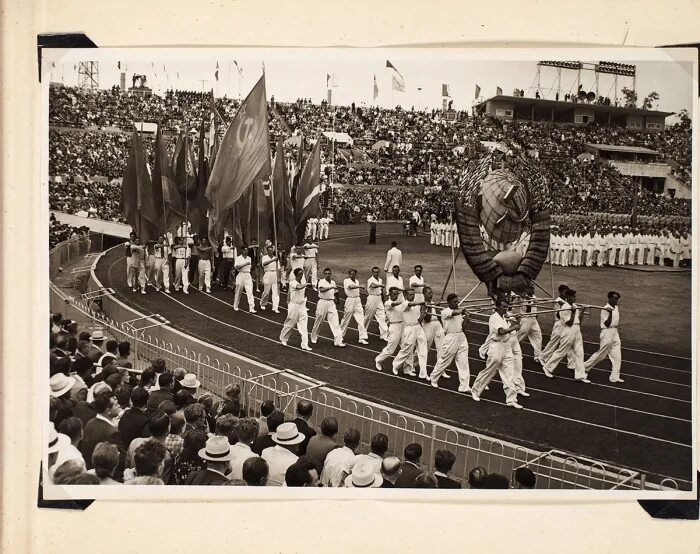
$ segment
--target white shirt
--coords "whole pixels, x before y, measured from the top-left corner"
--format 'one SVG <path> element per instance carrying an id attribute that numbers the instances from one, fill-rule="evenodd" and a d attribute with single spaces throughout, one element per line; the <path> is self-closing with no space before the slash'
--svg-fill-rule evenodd
<path id="1" fill-rule="evenodd" d="M 163 243 L 164 244 L 158 244 L 154 245 L 155 251 L 155 257 L 159 259 L 165 258 L 166 259 L 170 256 L 170 248 L 167 244 Z"/>
<path id="2" fill-rule="evenodd" d="M 289 291 L 288 295 L 290 303 L 302 304 L 306 301 L 305 294 L 306 279 L 302 276 L 300 283 L 294 278 L 292 278 L 289 283 Z M 297 287 L 301 285 L 304 287 L 297 289 Z"/>
<path id="3" fill-rule="evenodd" d="M 372 467 L 374 473 L 381 475 L 381 469 L 383 458 L 378 455 L 374 453 L 370 452 L 369 454 L 360 454 L 355 457 L 355 464 L 364 463 L 369 463 Z"/>
<path id="4" fill-rule="evenodd" d="M 372 275 L 367 281 L 367 294 L 370 296 L 381 296 L 382 292 L 382 288 L 372 288 L 371 285 L 379 286 L 383 284 L 381 278 L 374 278 Z"/>
<path id="5" fill-rule="evenodd" d="M 409 286 L 414 290 L 416 294 L 423 294 L 424 280 L 423 276 L 419 277 L 415 274 L 410 277 L 409 282 Z M 421 286 L 412 287 L 414 284 Z"/>
<path id="6" fill-rule="evenodd" d="M 235 265 L 239 273 L 251 273 L 251 266 L 252 262 L 250 257 L 241 255 L 240 255 L 235 258 Z M 244 268 L 240 266 L 247 263 Z"/>
<path id="7" fill-rule="evenodd" d="M 404 303 L 394 306 L 391 300 L 387 300 L 385 303 L 385 310 L 387 321 L 388 323 L 393 324 L 403 323 L 403 315 Z"/>
<path id="8" fill-rule="evenodd" d="M 446 308 L 442 310 L 440 315 L 443 323 L 443 327 L 446 335 L 447 334 L 459 333 L 462 332 L 463 314 L 453 315 L 453 310 L 449 308 Z"/>
<path id="9" fill-rule="evenodd" d="M 244 443 L 239 442 L 232 446 L 231 447 L 231 453 L 236 456 L 230 461 L 231 473 L 227 478 L 241 480 L 243 479 L 242 472 L 242 467 L 245 461 L 250 458 L 255 458 L 259 457 L 256 453 L 252 452 L 250 446 Z"/>
<path id="10" fill-rule="evenodd" d="M 508 342 L 510 334 L 499 334 L 498 329 L 508 329 L 510 326 L 508 322 L 501 315 L 494 311 L 489 318 L 489 334 L 488 339 L 492 342 Z"/>
<path id="11" fill-rule="evenodd" d="M 329 487 L 343 487 L 342 479 L 344 475 L 350 475 L 355 463 L 356 457 L 352 450 L 345 446 L 344 447 L 335 449 L 327 454 L 322 471 L 320 476 L 320 480 L 323 485 Z"/>
<path id="12" fill-rule="evenodd" d="M 393 247 L 387 252 L 387 256 L 384 268 L 385 271 L 390 272 L 395 265 L 401 267 L 402 263 L 402 253 L 397 247 Z"/>
<path id="13" fill-rule="evenodd" d="M 611 322 L 609 328 L 605 324 L 610 314 L 607 310 L 600 310 L 600 325 L 601 329 L 617 328 L 619 324 L 620 315 L 617 306 L 613 308 L 609 303 L 604 307 L 613 309 Z"/>
<path id="14" fill-rule="evenodd" d="M 349 277 L 345 279 L 343 284 L 346 297 L 351 298 L 360 298 L 360 288 L 348 288 L 351 286 L 359 286 L 359 281 L 350 279 Z"/>
<path id="15" fill-rule="evenodd" d="M 316 261 L 318 251 L 318 247 L 319 246 L 314 243 L 306 243 L 304 246 L 305 251 L 305 255 L 313 257 L 313 259 L 307 258 L 306 260 L 310 262 L 312 262 Z"/>
<path id="16" fill-rule="evenodd" d="M 222 258 L 225 259 L 234 259 L 236 255 L 235 248 L 236 247 L 225 245 L 224 244 L 221 248 L 222 254 Z"/>
<path id="17" fill-rule="evenodd" d="M 386 289 L 388 294 L 390 288 L 395 287 L 403 291 L 404 287 L 404 282 L 402 276 L 396 277 L 392 274 L 388 274 L 386 282 Z M 399 298 L 401 298 L 404 292 L 399 293 Z"/>
<path id="18" fill-rule="evenodd" d="M 329 281 L 324 278 L 324 279 L 319 280 L 318 284 L 319 292 L 319 298 L 325 300 L 333 300 L 335 296 L 336 289 L 327 290 L 322 292 L 321 288 L 336 287 L 336 282 L 332 279 Z"/>
<path id="19" fill-rule="evenodd" d="M 282 486 L 285 482 L 285 474 L 288 468 L 298 460 L 298 456 L 280 445 L 276 445 L 273 447 L 269 447 L 263 450 L 261 458 L 268 462 L 269 467 L 268 486 Z"/>
<path id="20" fill-rule="evenodd" d="M 417 325 L 420 313 L 420 306 L 415 305 L 410 307 L 408 301 L 405 301 L 401 306 L 403 314 L 403 320 L 405 325 Z"/>
<path id="21" fill-rule="evenodd" d="M 278 264 L 272 263 L 276 260 L 275 256 L 270 256 L 266 254 L 262 258 L 262 265 L 265 272 L 277 272 L 276 265 Z"/>

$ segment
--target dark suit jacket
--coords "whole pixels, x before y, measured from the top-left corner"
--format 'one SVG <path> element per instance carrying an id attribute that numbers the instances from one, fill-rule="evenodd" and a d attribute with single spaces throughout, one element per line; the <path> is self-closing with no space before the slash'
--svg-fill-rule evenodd
<path id="1" fill-rule="evenodd" d="M 147 427 L 148 418 L 144 412 L 140 409 L 132 407 L 128 409 L 123 413 L 118 425 L 119 431 L 124 445 L 130 445 L 133 439 L 140 437 L 147 437 L 151 435 Z"/>
<path id="2" fill-rule="evenodd" d="M 438 483 L 438 488 L 443 489 L 462 489 L 461 485 L 458 481 L 445 477 L 439 475 L 435 475 Z"/>
<path id="3" fill-rule="evenodd" d="M 251 450 L 255 453 L 261 456 L 263 450 L 269 447 L 273 447 L 277 444 L 272 440 L 272 436 L 269 434 L 264 436 L 256 438 L 251 447 Z"/>
<path id="4" fill-rule="evenodd" d="M 156 413 L 161 402 L 168 400 L 173 400 L 173 394 L 168 390 L 158 389 L 158 390 L 151 392 L 148 399 L 146 407 L 146 415 L 150 417 L 152 415 Z"/>
<path id="5" fill-rule="evenodd" d="M 205 469 L 198 472 L 192 473 L 185 482 L 186 485 L 223 485 L 229 480 L 219 473 Z"/>
<path id="6" fill-rule="evenodd" d="M 124 469 L 125 451 L 122 445 L 121 437 L 118 429 L 112 425 L 101 419 L 95 417 L 89 421 L 85 426 L 82 440 L 80 444 L 80 449 L 88 469 L 93 469 L 91 458 L 96 445 L 101 442 L 105 441 L 116 445 L 120 453 L 120 460 L 114 475 L 116 480 L 120 480 Z"/>
<path id="7" fill-rule="evenodd" d="M 413 464 L 409 462 L 403 462 L 401 465 L 402 472 L 396 482 L 395 486 L 398 488 L 402 488 L 412 484 L 421 472 L 421 470 Z"/>
<path id="8" fill-rule="evenodd" d="M 378 488 L 395 488 L 395 485 L 389 481 L 388 481 L 385 479 L 383 479 L 383 481 L 380 487 Z"/>
<path id="9" fill-rule="evenodd" d="M 73 409 L 73 415 L 81 419 L 84 427 L 88 424 L 87 423 L 97 415 L 97 412 L 95 408 L 93 403 L 89 403 L 86 401 L 80 401 Z"/>
<path id="10" fill-rule="evenodd" d="M 309 442 L 311 438 L 317 434 L 315 430 L 311 427 L 310 427 L 306 421 L 299 417 L 296 417 L 293 421 L 296 425 L 299 432 L 305 435 L 305 440 L 299 444 L 298 455 L 301 456 L 306 454 L 306 450 Z"/>

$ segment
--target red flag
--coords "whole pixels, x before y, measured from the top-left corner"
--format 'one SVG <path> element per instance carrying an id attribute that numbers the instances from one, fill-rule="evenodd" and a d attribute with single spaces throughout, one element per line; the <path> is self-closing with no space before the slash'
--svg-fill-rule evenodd
<path id="1" fill-rule="evenodd" d="M 265 89 L 264 74 L 243 102 L 226 132 L 215 161 L 206 191 L 210 206 L 209 228 L 214 229 L 219 218 L 226 209 L 231 208 L 257 178 L 266 178 L 270 173 L 270 158 L 269 135 Z"/>
<path id="2" fill-rule="evenodd" d="M 277 230 L 277 241 L 283 245 L 284 250 L 288 252 L 291 247 L 295 242 L 295 226 L 293 206 L 291 199 L 282 141 L 280 140 L 277 145 L 272 180 L 272 195 L 274 199 L 275 215 Z"/>
<path id="3" fill-rule="evenodd" d="M 154 194 L 157 205 L 159 200 L 158 190 L 160 193 L 160 200 L 162 203 L 162 212 L 163 216 L 162 231 L 165 232 L 173 231 L 185 220 L 184 213 L 183 200 L 178 191 L 175 177 L 161 132 L 161 128 L 159 124 L 156 136 L 155 147 L 155 160 L 153 174 L 153 186 L 156 193 Z"/>
<path id="4" fill-rule="evenodd" d="M 132 132 L 131 147 L 127 161 L 127 166 L 122 181 L 122 192 L 120 202 L 120 209 L 127 222 L 137 234 L 138 232 L 138 189 L 137 150 L 137 145 L 138 139 L 135 127 Z"/>
<path id="5" fill-rule="evenodd" d="M 295 210 L 296 222 L 296 233 L 298 241 L 303 239 L 307 220 L 313 217 L 318 217 L 320 210 L 319 206 L 320 190 L 320 138 L 318 138 L 310 156 L 307 160 L 302 172 L 296 196 Z"/>
<path id="6" fill-rule="evenodd" d="M 151 180 L 146 162 L 145 155 L 141 138 L 135 128 L 132 134 L 132 147 L 125 174 L 122 183 L 122 198 L 121 203 L 123 212 L 127 220 L 144 243 L 149 240 L 155 240 L 158 235 L 161 219 L 155 204 Z"/>

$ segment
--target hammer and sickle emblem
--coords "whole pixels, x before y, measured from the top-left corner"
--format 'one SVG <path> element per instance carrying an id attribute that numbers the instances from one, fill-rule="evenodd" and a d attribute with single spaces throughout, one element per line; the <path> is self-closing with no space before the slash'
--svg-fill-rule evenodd
<path id="1" fill-rule="evenodd" d="M 244 144 L 248 139 L 252 131 L 253 125 L 255 121 L 254 117 L 249 116 L 245 117 L 238 129 L 237 140 L 240 144 Z"/>
<path id="2" fill-rule="evenodd" d="M 501 199 L 501 204 L 507 208 L 506 213 L 499 218 L 496 222 L 497 226 L 501 224 L 508 218 L 515 223 L 521 223 L 526 219 L 529 213 L 527 201 L 520 203 L 516 193 L 519 192 L 521 185 L 517 184 L 509 185 L 509 188 Z"/>

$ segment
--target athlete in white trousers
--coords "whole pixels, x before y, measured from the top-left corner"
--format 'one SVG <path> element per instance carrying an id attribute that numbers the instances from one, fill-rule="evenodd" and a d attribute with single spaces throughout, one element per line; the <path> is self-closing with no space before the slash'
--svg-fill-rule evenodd
<path id="1" fill-rule="evenodd" d="M 260 300 L 260 310 L 264 311 L 269 297 L 272 296 L 272 311 L 279 314 L 279 298 L 278 267 L 278 259 L 272 246 L 268 246 L 266 255 L 263 256 L 261 262 L 263 270 L 263 275 L 262 279 L 264 287 Z"/>
<path id="2" fill-rule="evenodd" d="M 207 238 L 203 238 L 197 248 L 199 258 L 198 265 L 198 278 L 199 290 L 209 293 L 211 293 L 211 271 L 212 265 L 211 261 L 212 257 L 212 249 Z"/>
<path id="3" fill-rule="evenodd" d="M 414 268 L 414 274 L 409 279 L 409 288 L 413 290 L 415 294 L 415 302 L 424 302 L 423 287 L 424 289 L 424 277 L 422 276 L 423 268 L 421 265 L 415 265 Z"/>
<path id="4" fill-rule="evenodd" d="M 398 300 L 399 292 L 397 288 L 389 288 L 389 298 L 384 305 L 388 327 L 387 344 L 380 354 L 375 359 L 375 366 L 377 370 L 382 371 L 382 362 L 393 355 L 399 346 L 402 334 L 403 320 L 403 301 Z"/>
<path id="5" fill-rule="evenodd" d="M 379 276 L 380 270 L 378 266 L 372 267 L 372 275 L 367 282 L 367 298 L 365 306 L 365 310 L 364 325 L 366 330 L 369 330 L 369 326 L 373 318 L 376 319 L 379 329 L 380 339 L 387 342 L 388 331 L 385 312 L 382 297 L 384 286 L 382 279 Z"/>
<path id="6" fill-rule="evenodd" d="M 423 290 L 427 309 L 422 320 L 422 326 L 426 340 L 426 345 L 424 353 L 425 359 L 421 359 L 422 354 L 420 349 L 418 350 L 419 366 L 427 368 L 427 355 L 431 347 L 435 344 L 436 350 L 436 360 L 440 359 L 442 352 L 445 333 L 438 314 L 436 310 L 439 306 L 431 304 L 433 297 L 433 291 L 431 287 L 425 286 Z"/>
<path id="7" fill-rule="evenodd" d="M 608 302 L 600 315 L 600 325 L 601 329 L 599 350 L 590 356 L 588 360 L 584 363 L 584 368 L 587 373 L 607 356 L 610 360 L 612 365 L 612 369 L 609 381 L 613 383 L 621 383 L 625 381 L 620 378 L 621 358 L 621 343 L 618 330 L 619 322 L 619 311 L 617 305 L 621 294 L 611 290 L 608 294 Z"/>
<path id="8" fill-rule="evenodd" d="M 334 338 L 334 346 L 341 347 L 345 347 L 342 331 L 339 323 L 338 314 L 335 303 L 335 295 L 338 287 L 332 278 L 332 272 L 328 267 L 323 270 L 324 278 L 318 281 L 319 298 L 316 309 L 314 324 L 311 333 L 311 342 L 315 344 L 317 343 L 319 331 L 324 320 L 327 320 Z"/>
<path id="9" fill-rule="evenodd" d="M 466 309 L 458 309 L 459 299 L 456 294 L 452 293 L 447 296 L 448 307 L 442 310 L 440 316 L 442 320 L 445 334 L 443 341 L 442 353 L 429 377 L 432 386 L 437 388 L 440 377 L 449 377 L 446 371 L 454 359 L 457 365 L 459 380 L 458 392 L 470 392 L 470 375 L 467 338 L 463 331 L 464 323 L 469 321 L 466 315 Z"/>
<path id="10" fill-rule="evenodd" d="M 538 309 L 535 303 L 537 298 L 534 294 L 534 289 L 529 285 L 523 297 L 523 304 L 521 307 L 521 315 L 528 316 L 521 319 L 520 324 L 520 328 L 517 332 L 517 339 L 520 343 L 527 337 L 533 349 L 533 354 L 535 361 L 542 364 L 540 357 L 542 350 L 542 333 L 536 316 Z"/>
<path id="11" fill-rule="evenodd" d="M 235 290 L 233 307 L 234 311 L 238 311 L 241 294 L 245 290 L 249 306 L 250 313 L 257 313 L 254 307 L 253 284 L 251 274 L 252 261 L 248 254 L 248 247 L 244 245 L 239 256 L 235 260 L 234 266 L 238 272 L 235 282 Z"/>
<path id="12" fill-rule="evenodd" d="M 155 286 L 157 291 L 159 291 L 162 282 L 164 292 L 170 295 L 170 263 L 169 259 L 170 255 L 170 248 L 165 241 L 165 237 L 161 236 L 157 244 L 154 246 L 155 250 Z"/>
<path id="13" fill-rule="evenodd" d="M 308 286 L 303 276 L 303 269 L 299 268 L 294 270 L 292 279 L 290 277 L 288 292 L 288 308 L 287 317 L 284 323 L 280 336 L 280 342 L 286 347 L 293 329 L 296 327 L 301 336 L 301 349 L 309 351 L 313 350 L 308 346 L 308 317 L 305 292 Z"/>
<path id="14" fill-rule="evenodd" d="M 184 294 L 188 294 L 189 280 L 188 276 L 189 268 L 189 249 L 184 242 L 183 237 L 176 237 L 173 249 L 174 269 L 174 289 L 178 292 L 182 286 Z"/>
<path id="15" fill-rule="evenodd" d="M 580 319 L 579 312 L 582 310 L 575 304 L 576 296 L 576 291 L 572 289 L 568 289 L 566 293 L 566 301 L 559 312 L 559 316 L 562 322 L 561 328 L 559 332 L 559 343 L 557 348 L 543 366 L 543 370 L 546 376 L 551 378 L 559 362 L 572 351 L 573 356 L 573 362 L 575 373 L 575 379 L 585 383 L 591 383 L 587 378 L 587 374 L 584 367 L 583 356 L 583 342 L 580 327 Z"/>
<path id="16" fill-rule="evenodd" d="M 480 401 L 480 396 L 498 371 L 502 383 L 507 405 L 519 409 L 523 407 L 517 401 L 517 391 L 513 379 L 513 370 L 514 362 L 513 357 L 511 335 L 519 329 L 517 321 L 511 325 L 505 320 L 506 306 L 505 301 L 497 300 L 495 311 L 489 318 L 489 334 L 485 342 L 479 349 L 479 354 L 487 359 L 486 367 L 477 376 L 471 389 L 472 398 L 476 401 Z"/>
<path id="17" fill-rule="evenodd" d="M 394 375 L 398 375 L 398 371 L 403 368 L 403 374 L 411 376 L 415 376 L 415 372 L 413 366 L 413 359 L 416 347 L 417 339 L 417 332 L 423 333 L 419 322 L 421 307 L 425 302 L 416 302 L 413 290 L 408 289 L 405 294 L 406 299 L 403 305 L 403 327 L 400 342 L 400 349 L 392 364 L 392 371 Z M 425 343 L 425 338 L 423 334 L 423 343 Z"/>
<path id="18" fill-rule="evenodd" d="M 308 282 L 312 284 L 313 288 L 316 288 L 316 283 L 318 279 L 318 265 L 317 260 L 319 247 L 309 235 L 306 242 L 303 246 L 304 252 L 304 265 L 303 265 L 305 277 Z"/>
<path id="19" fill-rule="evenodd" d="M 344 314 L 341 323 L 342 336 L 344 338 L 348 330 L 351 318 L 354 318 L 357 324 L 360 344 L 368 344 L 368 335 L 364 323 L 364 313 L 360 296 L 360 290 L 365 288 L 359 284 L 356 278 L 357 273 L 355 269 L 350 269 L 348 273 L 349 277 L 344 280 L 344 289 L 346 296 L 344 308 Z"/>

